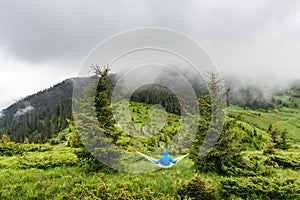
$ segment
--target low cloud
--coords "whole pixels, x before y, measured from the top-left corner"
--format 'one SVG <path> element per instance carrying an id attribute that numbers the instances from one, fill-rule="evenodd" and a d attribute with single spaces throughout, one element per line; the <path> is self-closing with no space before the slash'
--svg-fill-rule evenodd
<path id="1" fill-rule="evenodd" d="M 32 94 L 50 87 L 68 78 L 76 76 L 77 71 L 71 70 L 68 68 L 64 68 L 64 65 L 60 63 L 50 63 L 38 64 L 17 60 L 13 57 L 8 54 L 4 51 L 2 51 L 0 46 L 0 76 L 1 74 L 0 83 L 0 93 L 2 98 L 0 100 L 0 111 L 6 108 L 12 104 L 25 97 Z M 23 106 L 26 107 L 27 105 Z"/>
<path id="2" fill-rule="evenodd" d="M 4 117 L 6 115 L 4 113 L 0 112 L 0 119 Z"/>
<path id="3" fill-rule="evenodd" d="M 21 109 L 18 110 L 14 115 L 14 117 L 18 117 L 23 115 L 35 109 L 33 106 L 29 105 L 28 104 L 25 108 Z"/>

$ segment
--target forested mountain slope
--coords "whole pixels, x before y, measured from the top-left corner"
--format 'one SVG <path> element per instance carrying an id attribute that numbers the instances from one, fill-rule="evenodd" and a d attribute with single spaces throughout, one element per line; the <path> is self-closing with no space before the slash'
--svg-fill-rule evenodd
<path id="1" fill-rule="evenodd" d="M 73 83 L 74 79 L 68 79 L 49 88 L 27 97 L 15 103 L 2 111 L 2 118 L 0 118 L 0 133 L 7 133 L 13 141 L 19 142 L 23 142 L 26 137 L 32 142 L 44 142 L 53 137 L 56 133 L 65 128 L 67 124 L 66 119 L 71 117 L 71 100 L 73 88 Z"/>

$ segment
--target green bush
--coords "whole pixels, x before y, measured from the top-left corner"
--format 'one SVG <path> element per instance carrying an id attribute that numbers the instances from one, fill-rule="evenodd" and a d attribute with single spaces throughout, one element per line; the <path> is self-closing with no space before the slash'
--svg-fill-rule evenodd
<path id="1" fill-rule="evenodd" d="M 221 182 L 223 189 L 222 196 L 223 194 L 224 199 L 232 198 L 232 195 L 246 199 L 268 199 L 272 200 L 293 199 L 300 199 L 300 186 L 296 183 L 296 179 L 285 179 L 269 178 L 258 176 L 259 177 L 240 178 L 236 178 L 232 177 L 228 178 L 225 177 L 221 178 Z"/>
<path id="2" fill-rule="evenodd" d="M 117 188 L 113 191 L 112 190 L 112 195 L 113 199 L 125 200 L 130 199 L 134 200 L 135 199 L 147 199 L 152 200 L 150 199 L 155 199 L 153 195 L 154 194 L 152 190 L 148 188 L 144 188 L 141 183 L 141 180 L 138 178 L 133 177 L 128 181 L 127 181 L 120 183 L 117 184 Z"/>
<path id="3" fill-rule="evenodd" d="M 222 166 L 223 171 L 225 171 L 227 176 L 267 176 L 271 174 L 272 172 L 272 167 L 268 166 L 265 165 L 263 158 L 254 154 L 253 155 L 249 154 L 251 155 L 243 155 L 239 162 L 232 163 L 228 162 L 224 162 Z"/>
<path id="4" fill-rule="evenodd" d="M 57 199 L 109 199 L 110 195 L 110 189 L 101 179 L 98 184 L 86 183 L 79 183 L 75 184 L 71 192 L 69 193 L 61 193 Z"/>
<path id="5" fill-rule="evenodd" d="M 33 151 L 43 152 L 52 150 L 52 148 L 50 145 L 44 144 L 20 144 L 12 142 L 8 142 L 4 143 L 0 143 L 0 156 L 9 156 L 18 155 L 22 155 L 26 152 L 35 152 Z"/>
<path id="6" fill-rule="evenodd" d="M 109 173 L 114 173 L 115 171 L 114 169 L 110 168 L 106 165 L 97 160 L 87 149 L 83 148 L 79 148 L 74 152 L 78 159 L 78 165 L 84 168 L 88 172 L 92 172 L 101 171 Z"/>
<path id="7" fill-rule="evenodd" d="M 63 166 L 73 166 L 77 165 L 77 159 L 75 155 L 66 153 L 64 152 L 59 152 L 62 154 L 41 154 L 43 155 L 35 154 L 31 154 L 23 156 L 20 158 L 19 163 L 21 164 L 20 168 L 27 169 L 31 168 L 44 169 L 48 169 Z"/>
<path id="8" fill-rule="evenodd" d="M 289 155 L 285 156 L 281 155 L 271 155 L 273 156 L 269 156 L 265 161 L 265 164 L 272 166 L 278 167 L 277 166 L 281 167 L 285 169 L 289 169 L 298 170 L 300 169 L 300 156 L 298 155 Z"/>
<path id="9" fill-rule="evenodd" d="M 50 146 L 51 145 L 55 145 L 59 144 L 59 140 L 55 138 L 51 138 L 49 141 Z"/>
<path id="10" fill-rule="evenodd" d="M 20 143 L 19 148 L 23 150 L 23 152 L 35 152 L 33 151 L 42 152 L 50 151 L 54 148 L 47 144 L 21 144 Z"/>
<path id="11" fill-rule="evenodd" d="M 20 146 L 19 145 L 13 142 L 8 142 L 6 143 L 0 143 L 0 156 L 8 156 L 19 155 L 23 154 L 23 149 L 18 147 Z"/>
<path id="12" fill-rule="evenodd" d="M 209 180 L 205 180 L 201 178 L 197 173 L 196 175 L 186 182 L 181 186 L 178 188 L 177 189 L 177 193 L 181 199 L 188 198 L 192 199 L 203 200 L 214 200 L 219 199 L 219 194 L 217 188 L 214 186 L 212 184 Z"/>
<path id="13" fill-rule="evenodd" d="M 104 183 L 102 179 L 98 177 L 98 182 L 94 183 L 88 182 L 88 183 L 84 181 L 80 183 L 76 183 L 74 187 L 70 193 L 63 193 L 56 199 L 107 199 L 128 200 L 145 199 L 150 200 L 155 198 L 151 189 L 142 187 L 141 180 L 137 178 L 134 178 L 128 181 L 122 182 L 116 184 L 116 188 L 111 187 L 111 186 Z"/>

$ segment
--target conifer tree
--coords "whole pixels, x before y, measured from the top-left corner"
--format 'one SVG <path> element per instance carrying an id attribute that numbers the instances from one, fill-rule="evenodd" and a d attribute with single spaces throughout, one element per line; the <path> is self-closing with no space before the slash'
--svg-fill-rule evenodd
<path id="1" fill-rule="evenodd" d="M 114 125 L 113 118 L 107 94 L 108 85 L 107 78 L 109 69 L 107 68 L 102 69 L 97 65 L 92 67 L 97 77 L 98 83 L 91 79 L 91 84 L 87 87 L 83 89 L 81 97 L 74 99 L 75 103 L 74 112 L 75 125 L 78 136 L 79 135 L 84 146 L 76 152 L 77 156 L 82 160 L 89 163 L 93 170 L 103 169 L 104 163 L 109 166 L 112 167 L 118 163 L 118 158 L 119 156 L 118 149 L 114 148 L 113 142 L 116 140 L 118 133 Z M 75 139 L 78 138 L 77 135 L 74 135 Z"/>
<path id="2" fill-rule="evenodd" d="M 109 129 L 113 128 L 115 123 L 114 121 L 112 112 L 110 106 L 111 102 L 108 98 L 108 94 L 109 84 L 107 78 L 110 70 L 107 65 L 102 71 L 101 68 L 97 65 L 92 65 L 92 69 L 94 70 L 96 76 L 99 77 L 99 81 L 96 89 L 95 98 L 95 103 L 96 115 L 100 123 L 100 127 L 105 129 Z"/>
<path id="3" fill-rule="evenodd" d="M 276 127 L 275 128 L 271 125 L 270 124 L 268 131 L 270 135 L 271 140 L 272 141 L 268 143 L 266 147 L 270 153 L 275 152 L 275 148 L 278 149 L 286 150 L 290 148 L 290 145 L 288 141 L 287 135 L 288 133 L 286 129 L 282 131 L 280 130 Z"/>
<path id="4" fill-rule="evenodd" d="M 270 132 L 269 132 L 272 142 L 273 143 L 275 148 L 278 148 L 279 146 L 279 137 L 278 139 L 279 135 L 279 130 L 275 127 L 276 128 L 271 128 Z"/>
<path id="5" fill-rule="evenodd" d="M 281 131 L 280 136 L 280 140 L 278 145 L 278 149 L 279 148 L 283 150 L 288 150 L 291 146 L 288 141 L 287 135 L 287 131 L 286 129 L 283 131 Z"/>
<path id="6" fill-rule="evenodd" d="M 275 144 L 271 141 L 267 141 L 267 143 L 264 149 L 263 153 L 266 155 L 274 155 L 276 153 L 274 145 Z"/>
<path id="7" fill-rule="evenodd" d="M 217 78 L 216 74 L 210 74 L 210 80 L 208 83 L 209 90 L 204 91 L 200 96 L 198 100 L 200 115 L 198 131 L 196 135 L 191 148 L 190 149 L 190 156 L 194 162 L 198 170 L 205 172 L 212 171 L 216 172 L 220 174 L 226 174 L 227 172 L 226 168 L 229 166 L 240 162 L 241 158 L 240 152 L 241 150 L 240 146 L 237 141 L 238 137 L 234 128 L 236 125 L 236 119 L 230 120 L 224 123 L 223 129 L 221 133 L 217 133 L 216 126 L 220 125 L 222 118 L 224 119 L 225 116 L 222 109 L 224 108 L 224 103 L 227 104 L 220 99 L 224 97 L 221 95 L 226 95 L 226 92 L 222 92 L 223 88 L 219 84 L 221 80 Z M 213 129 L 211 132 L 210 139 L 206 138 L 207 142 L 203 144 L 208 128 Z M 210 151 L 204 158 L 201 154 L 205 154 L 205 151 Z M 219 116 L 212 119 L 213 114 L 217 115 Z M 212 142 L 216 142 L 217 143 L 213 146 Z"/>

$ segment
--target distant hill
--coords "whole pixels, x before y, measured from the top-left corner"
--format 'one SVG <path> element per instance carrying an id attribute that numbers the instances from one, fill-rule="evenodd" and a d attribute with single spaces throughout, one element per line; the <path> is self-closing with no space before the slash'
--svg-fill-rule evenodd
<path id="1" fill-rule="evenodd" d="M 15 103 L 6 109 L 2 111 L 2 116 L 0 120 L 0 133 L 7 133 L 13 141 L 19 142 L 23 142 L 25 138 L 28 138 L 30 142 L 45 142 L 67 126 L 66 118 L 71 118 L 71 109 L 72 105 L 71 101 L 74 79 L 69 79 L 57 84 L 52 87 L 29 96 Z"/>

